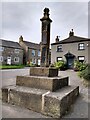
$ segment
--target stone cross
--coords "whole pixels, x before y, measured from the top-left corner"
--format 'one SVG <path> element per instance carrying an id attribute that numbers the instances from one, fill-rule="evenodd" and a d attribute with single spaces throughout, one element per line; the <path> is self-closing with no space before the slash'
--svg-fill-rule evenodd
<path id="1" fill-rule="evenodd" d="M 52 21 L 49 17 L 49 10 L 50 9 L 46 8 L 44 10 L 44 15 L 40 20 L 42 23 L 42 32 L 41 45 L 41 67 L 48 67 L 49 65 L 49 54 L 50 40 L 50 24 Z"/>

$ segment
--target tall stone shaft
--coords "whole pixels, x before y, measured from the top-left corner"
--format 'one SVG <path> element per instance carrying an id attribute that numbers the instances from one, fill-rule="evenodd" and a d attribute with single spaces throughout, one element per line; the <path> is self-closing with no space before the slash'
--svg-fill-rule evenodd
<path id="1" fill-rule="evenodd" d="M 49 55 L 50 41 L 50 24 L 52 21 L 49 17 L 49 10 L 50 9 L 46 8 L 44 10 L 44 15 L 40 20 L 42 23 L 42 29 L 41 33 L 42 31 L 41 44 L 41 67 L 48 67 L 49 65 Z"/>

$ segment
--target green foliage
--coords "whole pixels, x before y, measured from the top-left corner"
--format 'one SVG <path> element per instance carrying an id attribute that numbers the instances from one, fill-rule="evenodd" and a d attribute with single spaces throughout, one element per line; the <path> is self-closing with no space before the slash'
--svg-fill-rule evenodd
<path id="1" fill-rule="evenodd" d="M 28 61 L 26 66 L 29 67 L 39 67 L 41 66 L 37 64 L 33 64 L 33 62 Z"/>
<path id="2" fill-rule="evenodd" d="M 66 65 L 65 61 L 62 60 L 62 61 L 55 62 L 54 65 L 55 67 L 61 70 L 65 70 L 66 69 Z"/>
<path id="3" fill-rule="evenodd" d="M 74 70 L 77 71 L 81 71 L 85 69 L 87 65 L 86 63 L 78 62 L 80 61 L 75 61 L 74 64 Z"/>
<path id="4" fill-rule="evenodd" d="M 24 68 L 26 66 L 22 65 L 2 65 L 1 64 L 0 69 L 17 69 Z"/>
<path id="5" fill-rule="evenodd" d="M 33 64 L 31 61 L 29 65 L 31 67 L 35 67 L 36 65 L 37 64 Z"/>
<path id="6" fill-rule="evenodd" d="M 79 76 L 84 79 L 90 81 L 90 64 L 88 64 L 86 68 L 80 72 L 79 71 Z"/>

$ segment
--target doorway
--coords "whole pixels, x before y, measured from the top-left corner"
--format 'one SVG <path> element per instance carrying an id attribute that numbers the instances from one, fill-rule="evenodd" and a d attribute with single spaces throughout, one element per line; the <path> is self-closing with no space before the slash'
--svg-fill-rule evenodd
<path id="1" fill-rule="evenodd" d="M 10 65 L 11 65 L 11 57 L 7 57 L 7 64 Z"/>
<path id="2" fill-rule="evenodd" d="M 69 69 L 73 69 L 74 65 L 74 58 L 66 58 L 67 60 L 67 66 Z"/>
<path id="3" fill-rule="evenodd" d="M 74 65 L 74 61 L 75 55 L 71 54 L 73 53 L 68 52 L 68 53 L 64 55 L 66 57 L 67 65 L 68 70 L 69 69 L 73 69 Z"/>

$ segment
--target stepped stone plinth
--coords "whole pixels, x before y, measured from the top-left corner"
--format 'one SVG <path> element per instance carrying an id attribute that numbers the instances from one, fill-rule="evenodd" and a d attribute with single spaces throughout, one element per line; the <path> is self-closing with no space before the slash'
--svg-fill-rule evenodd
<path id="1" fill-rule="evenodd" d="M 57 69 L 44 68 L 40 67 L 40 68 L 35 67 L 30 69 L 30 75 L 33 75 L 31 76 L 17 76 L 16 81 L 16 86 L 10 86 L 2 88 L 2 98 L 3 102 L 7 102 L 11 104 L 22 106 L 26 108 L 43 114 L 48 116 L 52 116 L 54 118 L 60 118 L 69 110 L 71 105 L 75 102 L 75 100 L 79 94 L 79 87 L 77 86 L 72 86 L 68 85 L 69 79 L 69 77 L 67 77 L 57 76 L 57 72 L 56 71 Z M 50 70 L 53 71 L 52 74 L 55 70 L 55 74 L 52 75 L 55 77 L 51 77 L 51 73 Z"/>
<path id="2" fill-rule="evenodd" d="M 44 77 L 40 76 L 17 76 L 16 81 L 16 85 L 20 86 L 24 86 L 34 88 L 43 89 L 53 91 L 55 91 L 65 86 L 68 86 L 68 77 L 62 77 L 64 78 L 60 77 L 46 77 L 42 76 Z"/>
<path id="3" fill-rule="evenodd" d="M 53 117 L 54 118 L 61 118 L 65 113 L 65 112 L 69 110 L 71 105 L 75 102 L 76 99 L 79 94 L 79 87 L 77 86 L 78 87 L 72 86 L 67 86 L 61 89 L 57 90 L 57 92 L 51 92 L 47 90 L 38 89 L 32 88 L 21 86 L 10 86 L 6 87 L 2 89 L 3 99 L 4 102 L 8 102 L 10 104 L 19 105 L 17 106 L 22 106 L 31 110 L 42 113 L 42 114 Z M 7 91 L 6 94 L 4 94 L 5 90 Z"/>
<path id="4" fill-rule="evenodd" d="M 54 68 L 44 67 L 31 67 L 30 70 L 30 75 L 33 76 L 42 76 L 53 77 L 58 76 L 58 69 Z"/>

